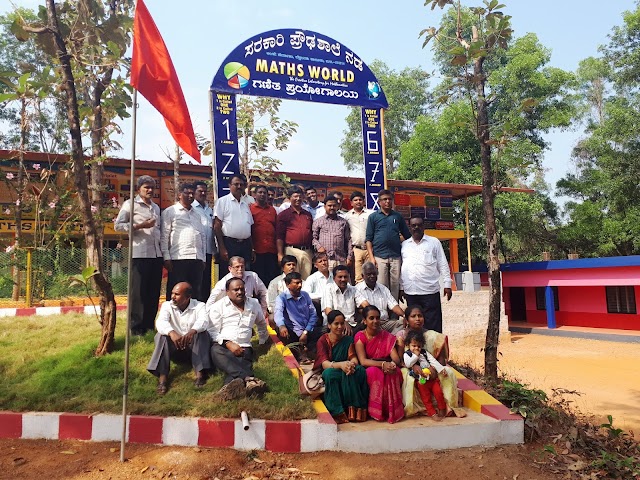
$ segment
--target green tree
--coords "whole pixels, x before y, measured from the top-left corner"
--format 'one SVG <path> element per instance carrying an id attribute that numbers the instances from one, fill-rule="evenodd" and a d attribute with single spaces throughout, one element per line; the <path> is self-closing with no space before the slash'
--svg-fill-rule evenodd
<path id="1" fill-rule="evenodd" d="M 279 169 L 281 161 L 273 155 L 278 151 L 286 150 L 293 135 L 297 132 L 298 124 L 290 120 L 281 119 L 278 115 L 282 100 L 277 98 L 261 97 L 254 98 L 242 97 L 238 99 L 237 110 L 237 127 L 240 151 L 240 171 L 248 177 L 257 176 L 263 180 L 275 178 L 273 173 Z"/>
<path id="2" fill-rule="evenodd" d="M 503 186 L 519 182 L 531 175 L 545 147 L 540 132 L 556 126 L 569 124 L 572 114 L 571 103 L 562 97 L 571 75 L 544 66 L 548 61 L 548 53 L 541 49 L 535 36 L 528 35 L 513 43 L 510 17 L 502 12 L 503 6 L 497 0 L 485 1 L 481 7 L 463 9 L 459 0 L 432 0 L 431 8 L 453 6 L 453 10 L 443 17 L 441 28 L 428 27 L 421 34 L 425 36 L 425 45 L 432 40 L 437 51 L 442 50 L 441 58 L 447 58 L 446 71 L 456 75 L 448 81 L 444 101 L 467 99 L 472 110 L 472 121 L 462 128 L 470 128 L 477 143 L 482 176 L 482 202 L 487 248 L 487 259 L 491 292 L 485 348 L 485 375 L 492 380 L 497 379 L 497 350 L 498 346 L 501 294 L 499 262 L 498 219 L 495 199 Z"/>
<path id="3" fill-rule="evenodd" d="M 557 183 L 558 191 L 574 199 L 566 204 L 568 223 L 557 233 L 565 248 L 585 256 L 631 255 L 640 253 L 640 186 L 637 180 L 640 176 L 640 135 L 638 131 L 640 118 L 640 5 L 633 11 L 623 13 L 623 25 L 614 27 L 609 37 L 609 42 L 601 48 L 602 56 L 598 58 L 589 58 L 581 62 L 578 73 L 582 103 L 580 117 L 586 125 L 585 135 L 574 148 L 572 156 L 576 171 L 567 175 Z"/>
<path id="4" fill-rule="evenodd" d="M 101 270 L 93 277 L 100 299 L 102 333 L 95 355 L 102 355 L 113 351 L 116 320 L 116 306 L 112 287 L 102 269 L 102 255 L 100 222 L 96 215 L 102 202 L 100 191 L 102 159 L 105 149 L 115 146 L 108 135 L 117 127 L 113 121 L 117 117 L 127 117 L 126 106 L 130 104 L 122 76 L 113 77 L 119 69 L 127 69 L 124 54 L 130 40 L 129 35 L 132 24 L 131 14 L 133 6 L 132 1 L 66 0 L 57 4 L 52 0 L 46 0 L 46 6 L 39 7 L 38 22 L 30 23 L 21 18 L 17 19 L 12 26 L 12 30 L 18 39 L 25 38 L 29 33 L 36 34 L 36 40 L 45 53 L 50 55 L 57 68 L 60 88 L 63 93 L 71 143 L 71 159 L 73 167 L 74 184 L 80 209 L 85 243 L 89 265 Z M 93 159 L 91 165 L 94 188 L 90 188 L 85 168 L 83 141 L 83 125 L 91 140 Z"/>
<path id="5" fill-rule="evenodd" d="M 383 62 L 375 59 L 369 66 L 372 71 L 377 78 L 386 96 L 389 106 L 384 113 L 384 126 L 387 174 L 393 174 L 399 162 L 401 145 L 409 139 L 419 117 L 426 113 L 430 98 L 428 88 L 428 73 L 420 68 L 412 68 L 408 67 L 398 72 L 390 68 Z M 361 120 L 361 108 L 353 107 L 346 118 L 347 127 L 340 145 L 342 157 L 348 170 L 362 170 L 364 165 Z"/>
<path id="6" fill-rule="evenodd" d="M 27 8 L 19 8 L 15 11 L 0 16 L 0 97 L 7 101 L 0 110 L 0 120 L 5 121 L 5 126 L 0 133 L 0 147 L 8 149 L 61 153 L 66 147 L 66 139 L 64 133 L 64 111 L 60 96 L 56 94 L 55 81 L 48 56 L 39 49 L 34 39 L 28 36 L 17 38 L 13 31 L 17 19 L 25 19 L 32 22 L 37 20 L 36 14 Z M 20 95 L 26 101 L 23 108 L 22 102 L 18 102 Z M 37 90 L 37 94 L 33 94 L 34 86 Z M 47 95 L 43 95 L 46 86 Z M 25 89 L 27 82 L 30 87 Z"/>

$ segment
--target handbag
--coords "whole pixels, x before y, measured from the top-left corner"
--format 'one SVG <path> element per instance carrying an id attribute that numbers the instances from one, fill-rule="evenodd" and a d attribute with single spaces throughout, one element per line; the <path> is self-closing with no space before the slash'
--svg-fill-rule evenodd
<path id="1" fill-rule="evenodd" d="M 315 397 L 319 396 L 324 393 L 325 389 L 325 385 L 321 370 L 310 370 L 302 375 L 302 385 L 305 391 L 303 393 L 312 396 L 310 397 Z"/>

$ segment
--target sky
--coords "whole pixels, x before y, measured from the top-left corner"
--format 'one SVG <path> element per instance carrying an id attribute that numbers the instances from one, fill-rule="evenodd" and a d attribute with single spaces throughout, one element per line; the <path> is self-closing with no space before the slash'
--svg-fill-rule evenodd
<path id="1" fill-rule="evenodd" d="M 442 13 L 439 7 L 432 11 L 422 0 L 349 0 L 325 0 L 321 2 L 268 0 L 243 2 L 215 0 L 170 2 L 166 0 L 145 0 L 171 55 L 187 101 L 195 131 L 210 138 L 208 90 L 214 75 L 229 53 L 250 37 L 273 29 L 292 28 L 315 31 L 342 43 L 368 64 L 378 58 L 395 70 L 417 66 L 434 73 L 430 50 L 424 49 L 418 35 L 423 28 L 438 25 Z M 604 44 L 613 26 L 622 24 L 622 11 L 635 9 L 635 0 L 612 0 L 605 2 L 589 0 L 505 0 L 504 14 L 511 15 L 515 37 L 531 32 L 537 34 L 541 43 L 552 51 L 551 65 L 573 72 L 583 58 L 597 55 L 598 46 Z M 348 107 L 295 101 L 283 101 L 279 117 L 297 122 L 299 127 L 287 150 L 273 155 L 282 160 L 282 171 L 359 176 L 357 172 L 347 172 L 341 157 L 339 145 L 345 130 Z M 173 152 L 174 144 L 161 117 L 145 99 L 139 96 L 136 153 L 137 159 L 166 161 L 165 152 Z M 581 135 L 581 126 L 577 125 L 571 131 L 553 132 L 546 137 L 551 145 L 544 158 L 547 181 L 553 185 L 571 169 L 570 151 Z M 121 123 L 124 133 L 120 141 L 124 148 L 112 155 L 130 159 L 132 150 L 132 123 L 130 119 Z M 0 13 L 10 11 L 13 5 L 36 7 L 42 0 L 0 0 Z M 467 1 L 467 5 L 481 4 L 479 0 Z M 203 157 L 203 163 L 210 163 L 211 157 Z M 437 75 L 430 81 L 434 86 L 438 81 Z"/>

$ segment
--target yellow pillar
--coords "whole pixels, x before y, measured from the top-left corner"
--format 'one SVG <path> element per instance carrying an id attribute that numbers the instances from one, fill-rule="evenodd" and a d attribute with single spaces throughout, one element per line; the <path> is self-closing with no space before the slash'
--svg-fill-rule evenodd
<path id="1" fill-rule="evenodd" d="M 32 306 L 32 248 L 27 248 L 26 269 L 26 283 L 25 292 L 27 308 Z"/>
<path id="2" fill-rule="evenodd" d="M 451 267 L 451 274 L 453 275 L 454 272 L 459 272 L 458 244 L 457 238 L 453 238 L 449 240 L 449 247 Z M 452 290 L 456 290 L 455 280 L 452 284 Z"/>

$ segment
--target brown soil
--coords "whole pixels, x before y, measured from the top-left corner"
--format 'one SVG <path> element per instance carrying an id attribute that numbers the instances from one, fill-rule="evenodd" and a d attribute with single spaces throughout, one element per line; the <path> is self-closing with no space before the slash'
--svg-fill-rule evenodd
<path id="1" fill-rule="evenodd" d="M 47 480 L 68 479 L 204 479 L 234 480 L 239 479 L 380 479 L 437 478 L 441 480 L 456 480 L 465 478 L 486 479 L 530 479 L 551 480 L 558 477 L 540 470 L 535 462 L 535 456 L 541 449 L 528 446 L 512 446 L 492 448 L 473 448 L 445 451 L 431 451 L 420 453 L 370 455 L 329 452 L 302 454 L 275 454 L 261 451 L 255 455 L 224 449 L 209 449 L 139 445 L 128 445 L 126 451 L 127 462 L 119 463 L 119 444 L 33 440 L 0 440 L 0 479 L 33 479 L 46 475 Z M 428 473 L 437 467 L 437 473 Z"/>
<path id="2" fill-rule="evenodd" d="M 551 394 L 554 387 L 579 391 L 581 396 L 571 396 L 575 406 L 582 413 L 593 417 L 596 424 L 606 422 L 607 415 L 612 415 L 614 425 L 618 428 L 634 431 L 637 439 L 640 432 L 640 377 L 637 373 L 640 362 L 640 343 L 628 343 L 534 335 L 513 335 L 510 343 L 501 343 L 499 350 L 499 367 L 503 374 Z M 478 348 L 451 346 L 453 359 L 459 363 L 467 363 L 476 367 L 482 367 L 484 353 Z"/>

